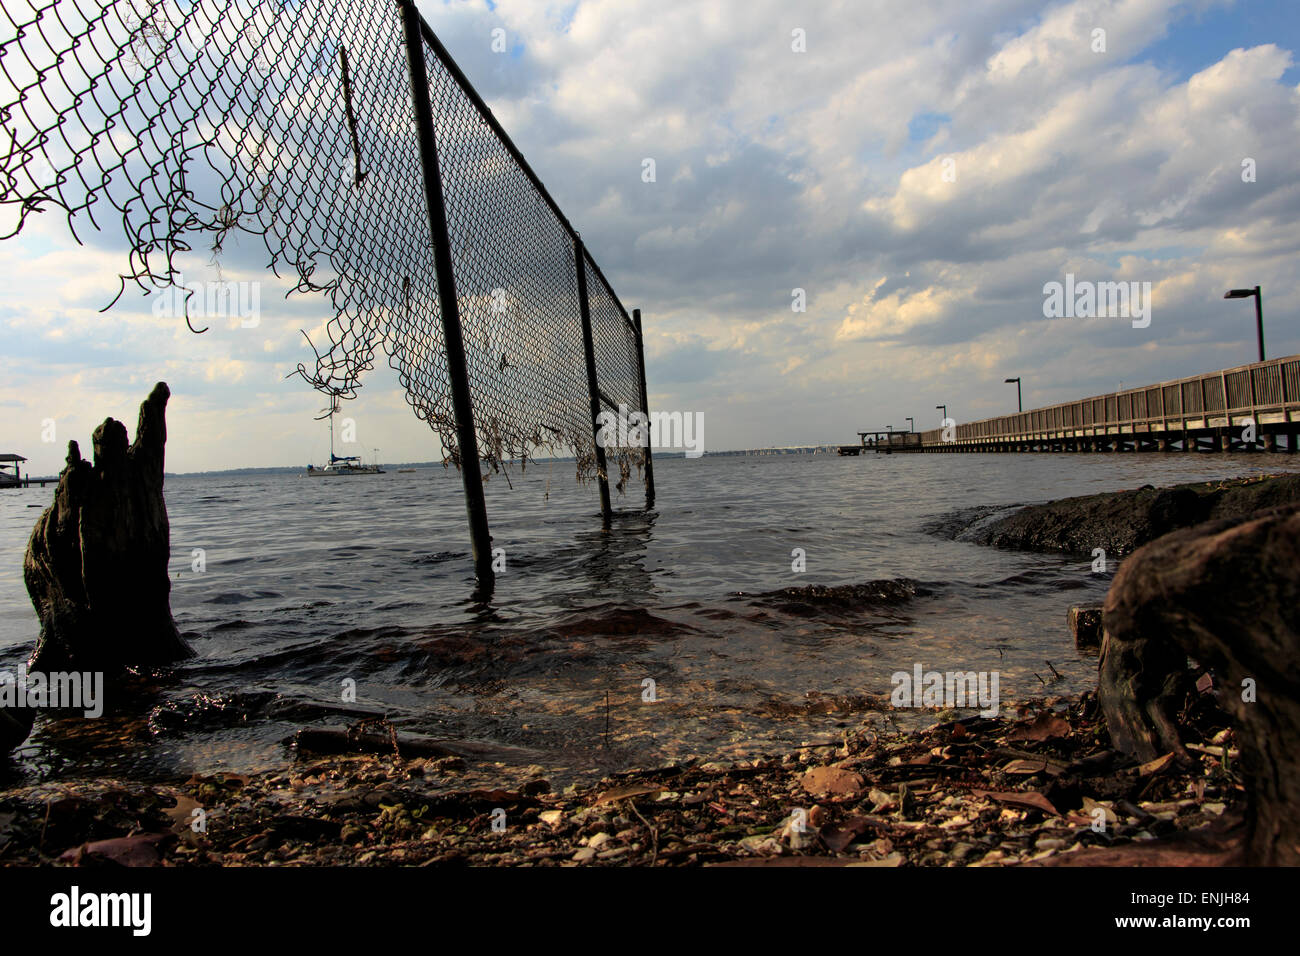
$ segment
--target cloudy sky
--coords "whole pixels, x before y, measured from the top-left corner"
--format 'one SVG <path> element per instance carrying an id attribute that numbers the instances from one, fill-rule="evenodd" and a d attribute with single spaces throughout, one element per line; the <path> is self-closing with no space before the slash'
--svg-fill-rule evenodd
<path id="1" fill-rule="evenodd" d="M 937 426 L 940 402 L 961 422 L 1015 408 L 1007 376 L 1023 376 L 1026 408 L 1255 360 L 1252 304 L 1221 300 L 1227 287 L 1262 285 L 1269 355 L 1300 354 L 1296 309 L 1300 236 L 1300 20 L 1293 0 L 980 0 L 851 0 L 828 2 L 621 0 L 422 2 L 420 8 L 577 227 L 627 306 L 643 309 L 652 408 L 704 413 L 707 449 L 853 441 L 859 428 Z M 117 291 L 123 253 L 108 242 L 77 247 L 61 218 L 48 214 L 1 244 L 0 450 L 27 454 L 33 474 L 57 472 L 69 437 L 83 441 L 106 414 L 127 419 L 156 379 L 171 384 L 169 471 L 320 462 L 328 446 L 317 393 L 285 373 L 312 357 L 298 330 L 317 328 L 328 314 L 318 299 L 291 296 L 265 278 L 257 329 L 226 323 L 199 337 L 134 294 L 99 313 Z M 359 446 L 387 461 L 437 459 L 437 441 L 406 407 L 395 376 L 381 360 L 345 413 L 356 418 Z M 1150 282 L 1151 325 L 1141 330 L 1124 318 L 1044 318 L 1044 285 L 1069 273 L 1081 280 Z M 506 30 L 507 53 L 492 52 L 495 29 Z M 792 311 L 792 290 L 805 290 L 806 312 Z M 643 182 L 644 159 L 655 160 L 655 182 Z"/>

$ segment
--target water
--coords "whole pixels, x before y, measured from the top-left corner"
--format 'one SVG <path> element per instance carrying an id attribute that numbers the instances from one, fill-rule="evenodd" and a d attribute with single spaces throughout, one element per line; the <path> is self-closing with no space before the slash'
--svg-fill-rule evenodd
<path id="1" fill-rule="evenodd" d="M 342 727 L 367 714 L 386 715 L 402 730 L 488 746 L 483 772 L 506 783 L 533 766 L 562 783 L 614 768 L 685 758 L 732 759 L 833 737 L 844 721 L 860 721 L 899 669 L 999 671 L 1003 704 L 1026 697 L 1079 692 L 1095 685 L 1095 660 L 1077 654 L 1064 623 L 1070 604 L 1102 599 L 1110 577 L 1091 574 L 1091 558 L 999 551 L 927 533 L 936 518 L 970 506 L 1026 503 L 1070 495 L 1287 470 L 1286 456 L 1130 455 L 915 455 L 723 457 L 657 460 L 658 508 L 646 514 L 639 482 L 615 506 L 626 509 L 603 534 L 594 487 L 576 485 L 571 463 L 538 464 L 487 486 L 494 541 L 508 562 L 490 606 L 474 605 L 460 477 L 438 468 L 370 477 L 311 479 L 295 475 L 168 478 L 165 489 L 172 530 L 172 611 L 198 656 L 124 699 L 99 721 L 42 719 L 15 757 L 13 773 L 24 778 L 98 774 L 143 779 L 221 769 L 250 772 L 285 765 L 285 740 L 301 726 Z M 0 666 L 12 670 L 26 660 L 38 630 L 20 570 L 26 540 L 53 487 L 0 493 Z M 844 585 L 900 579 L 917 592 L 908 600 L 820 604 L 769 593 L 809 585 Z M 791 571 L 796 547 L 806 553 L 806 573 Z M 344 681 L 356 681 L 356 703 L 343 702 Z M 647 677 L 655 682 L 655 703 L 642 701 Z M 203 549 L 207 569 L 193 571 L 194 549 Z"/>

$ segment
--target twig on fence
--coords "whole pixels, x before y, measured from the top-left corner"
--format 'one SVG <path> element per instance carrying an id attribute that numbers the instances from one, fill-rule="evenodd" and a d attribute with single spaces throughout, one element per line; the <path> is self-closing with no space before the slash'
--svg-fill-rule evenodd
<path id="1" fill-rule="evenodd" d="M 361 151 L 353 104 L 348 58 L 345 46 L 340 45 L 340 55 L 345 111 L 354 154 L 354 185 L 359 186 L 365 179 L 368 174 L 361 169 Z"/>

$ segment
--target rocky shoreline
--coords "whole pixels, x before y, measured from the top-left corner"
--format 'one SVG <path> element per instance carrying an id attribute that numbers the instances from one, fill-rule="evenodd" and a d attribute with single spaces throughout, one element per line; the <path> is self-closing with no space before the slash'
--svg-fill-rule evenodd
<path id="1" fill-rule="evenodd" d="M 1125 555 L 1165 534 L 1213 520 L 1241 518 L 1261 510 L 1300 503 L 1300 474 L 1274 474 L 1219 481 L 1190 483 L 1160 489 L 1149 485 L 1137 489 L 1068 498 L 1024 507 L 986 522 L 968 521 L 961 528 L 949 524 L 946 530 L 952 537 L 994 547 L 1041 552 L 1089 554 L 1097 547 L 1114 556 Z M 1007 509 L 980 509 L 972 518 Z"/>
<path id="2" fill-rule="evenodd" d="M 404 759 L 391 753 L 298 759 L 283 771 L 250 776 L 218 774 L 151 786 L 112 780 L 44 783 L 10 790 L 0 799 L 0 863 L 7 865 L 197 866 L 430 865 L 534 866 L 861 865 L 875 866 L 1140 865 L 1145 858 L 1203 863 L 1230 857 L 1232 840 L 1224 836 L 1240 823 L 1244 791 L 1237 772 L 1232 734 L 1210 705 L 1197 709 L 1195 761 L 1187 767 L 1166 759 L 1142 764 L 1111 751 L 1093 694 L 1074 700 L 1050 698 L 1024 703 L 1017 719 L 972 717 L 944 720 L 921 732 L 883 734 L 861 727 L 845 730 L 839 742 L 733 764 L 698 762 L 611 775 L 595 785 L 554 792 L 540 776 L 515 790 L 446 789 L 467 766 L 461 757 Z"/>

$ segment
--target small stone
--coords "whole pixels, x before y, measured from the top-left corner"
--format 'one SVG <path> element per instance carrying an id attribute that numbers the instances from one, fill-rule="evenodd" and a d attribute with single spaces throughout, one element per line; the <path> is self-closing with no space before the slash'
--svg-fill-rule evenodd
<path id="1" fill-rule="evenodd" d="M 781 853 L 782 849 L 779 843 L 768 834 L 757 834 L 745 837 L 738 841 L 738 847 L 748 851 L 764 855 L 776 855 Z"/>
<path id="2" fill-rule="evenodd" d="M 896 804 L 896 800 L 894 796 L 876 788 L 872 788 L 868 794 L 868 799 L 873 802 L 873 813 L 880 813 L 895 808 Z"/>
<path id="3" fill-rule="evenodd" d="M 596 856 L 596 850 L 588 846 L 580 849 L 573 855 L 572 860 L 577 863 L 584 864 L 593 860 Z"/>
<path id="4" fill-rule="evenodd" d="M 915 813 L 916 807 L 916 798 L 905 783 L 900 783 L 898 791 L 898 813 L 899 819 L 904 820 L 911 819 Z"/>
<path id="5" fill-rule="evenodd" d="M 539 813 L 539 821 L 556 828 L 562 820 L 564 815 L 562 810 L 550 810 Z"/>
<path id="6" fill-rule="evenodd" d="M 591 836 L 587 841 L 587 847 L 598 850 L 606 844 L 611 838 L 609 834 L 605 832 L 600 832 Z"/>
<path id="7" fill-rule="evenodd" d="M 808 825 L 799 823 L 790 818 L 786 823 L 780 834 L 780 841 L 790 846 L 791 849 L 798 850 L 808 849 L 816 843 L 817 837 L 816 829 Z"/>

